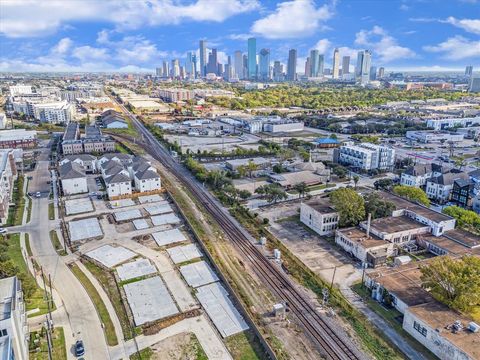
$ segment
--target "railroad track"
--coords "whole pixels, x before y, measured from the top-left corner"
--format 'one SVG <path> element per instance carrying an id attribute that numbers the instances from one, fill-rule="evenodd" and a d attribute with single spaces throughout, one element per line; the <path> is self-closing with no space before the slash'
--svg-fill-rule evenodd
<path id="1" fill-rule="evenodd" d="M 332 329 L 328 323 L 305 298 L 285 275 L 281 269 L 266 258 L 254 243 L 252 237 L 226 211 L 210 193 L 198 183 L 196 179 L 180 164 L 175 161 L 168 152 L 138 119 L 129 112 L 123 105 L 119 104 L 130 118 L 144 138 L 142 143 L 151 155 L 159 161 L 188 188 L 191 192 L 217 222 L 240 251 L 250 262 L 252 267 L 256 273 L 282 301 L 287 302 L 290 310 L 296 317 L 306 332 L 318 347 L 322 355 L 331 360 L 345 360 L 362 359 L 363 357 L 353 350 L 354 346 L 344 339 L 338 334 L 336 329 Z"/>

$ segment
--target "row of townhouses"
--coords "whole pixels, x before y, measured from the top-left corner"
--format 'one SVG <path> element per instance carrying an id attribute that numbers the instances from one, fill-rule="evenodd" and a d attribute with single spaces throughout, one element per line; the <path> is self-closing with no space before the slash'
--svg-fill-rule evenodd
<path id="1" fill-rule="evenodd" d="M 114 153 L 97 157 L 88 154 L 72 155 L 66 157 L 59 162 L 59 174 L 61 180 L 63 195 L 73 195 L 88 192 L 87 174 L 100 174 L 105 184 L 107 194 L 110 199 L 126 196 L 136 193 L 147 193 L 156 192 L 161 189 L 161 180 L 156 168 L 143 158 L 126 154 Z"/>
<path id="2" fill-rule="evenodd" d="M 104 136 L 99 128 L 95 126 L 85 126 L 85 133 L 82 138 L 80 134 L 79 124 L 76 122 L 71 122 L 66 128 L 63 136 L 62 145 L 61 143 L 63 155 L 81 154 L 86 153 L 106 153 L 115 151 L 115 142 L 110 136 Z"/>

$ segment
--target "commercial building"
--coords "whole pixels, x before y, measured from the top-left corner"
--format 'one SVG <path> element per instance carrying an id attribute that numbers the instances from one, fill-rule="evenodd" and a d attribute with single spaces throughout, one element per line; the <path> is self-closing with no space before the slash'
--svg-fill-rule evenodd
<path id="1" fill-rule="evenodd" d="M 361 84 L 365 84 L 369 82 L 370 80 L 370 73 L 369 75 L 371 64 L 371 59 L 372 53 L 368 50 L 358 51 L 357 56 L 356 70 L 355 73 L 357 82 Z"/>
<path id="2" fill-rule="evenodd" d="M 332 69 L 332 77 L 333 79 L 337 79 L 339 78 L 340 64 L 340 55 L 338 47 L 337 49 L 336 47 L 333 54 Z"/>
<path id="3" fill-rule="evenodd" d="M 474 76 L 472 75 L 469 86 L 469 92 L 480 92 L 480 76 Z"/>
<path id="4" fill-rule="evenodd" d="M 257 69 L 256 48 L 256 38 L 249 38 L 247 42 L 248 52 L 248 80 L 252 80 L 256 79 L 257 73 Z"/>
<path id="5" fill-rule="evenodd" d="M 283 121 L 268 121 L 263 124 L 263 131 L 268 132 L 274 133 L 287 132 L 296 132 L 303 131 L 304 129 L 304 123 L 299 121 L 285 120 L 281 120 Z"/>
<path id="6" fill-rule="evenodd" d="M 0 150 L 0 224 L 6 224 L 8 217 L 9 205 L 11 201 L 12 194 L 14 182 L 17 176 L 17 173 L 13 151 L 14 150 L 8 149 Z"/>
<path id="7" fill-rule="evenodd" d="M 379 170 L 387 170 L 393 168 L 395 159 L 395 149 L 381 145 L 377 145 L 369 143 L 362 143 L 358 145 L 354 145 L 353 143 L 347 143 L 341 146 L 338 150 L 338 161 L 339 163 L 355 167 L 364 171 Z"/>
<path id="8" fill-rule="evenodd" d="M 14 85 L 9 87 L 9 91 L 11 96 L 13 97 L 21 95 L 28 95 L 33 94 L 32 87 L 33 86 L 29 85 L 17 84 L 19 85 Z"/>
<path id="9" fill-rule="evenodd" d="M 269 81 L 271 77 L 270 74 L 270 49 L 265 49 L 265 48 L 260 50 L 259 57 L 259 67 L 258 65 L 259 70 L 258 79 L 261 81 Z"/>
<path id="10" fill-rule="evenodd" d="M 475 117 L 456 118 L 436 119 L 428 119 L 426 122 L 426 126 L 435 130 L 444 130 L 449 128 L 458 127 L 465 127 L 476 126 L 480 125 L 480 115 Z"/>
<path id="11" fill-rule="evenodd" d="M 348 74 L 350 74 L 350 56 L 343 56 L 342 61 L 342 76 L 344 77 Z"/>
<path id="12" fill-rule="evenodd" d="M 314 200 L 308 201 L 301 203 L 300 212 L 300 221 L 316 232 L 318 235 L 324 236 L 333 234 L 338 227 L 339 215 L 337 211 L 332 207 L 328 199 L 318 199 Z"/>
<path id="13" fill-rule="evenodd" d="M 287 73 L 286 80 L 289 81 L 296 81 L 297 79 L 296 69 L 297 63 L 297 50 L 292 48 L 289 52 L 287 68 Z"/>
<path id="14" fill-rule="evenodd" d="M 28 349 L 29 333 L 27 320 L 26 309 L 20 282 L 16 276 L 0 279 L 0 349 L 1 359 L 16 360 L 28 360 L 29 356 Z"/>
<path id="15" fill-rule="evenodd" d="M 193 98 L 193 93 L 191 90 L 178 88 L 172 88 L 170 89 L 160 89 L 158 92 L 159 97 L 163 100 L 169 102 L 174 102 L 185 101 L 189 100 Z"/>
<path id="16" fill-rule="evenodd" d="M 36 147 L 37 143 L 37 131 L 33 130 L 19 129 L 14 129 L 10 130 L 0 130 L 0 149 L 17 148 L 23 148 L 23 149 Z"/>
<path id="17" fill-rule="evenodd" d="M 464 134 L 451 133 L 444 131 L 427 130 L 423 131 L 406 131 L 406 138 L 412 140 L 418 141 L 423 143 L 438 142 L 461 142 L 464 138 Z"/>

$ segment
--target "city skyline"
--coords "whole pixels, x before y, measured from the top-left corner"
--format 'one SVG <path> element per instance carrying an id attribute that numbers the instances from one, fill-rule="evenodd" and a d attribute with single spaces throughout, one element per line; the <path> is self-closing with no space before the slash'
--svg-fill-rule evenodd
<path id="1" fill-rule="evenodd" d="M 0 34 L 0 71 L 98 71 L 153 72 L 165 62 L 179 59 L 182 65 L 195 54 L 199 70 L 203 71 L 202 60 L 208 65 L 208 53 L 215 48 L 218 64 L 227 64 L 230 55 L 235 65 L 239 50 L 243 55 L 254 49 L 257 57 L 262 49 L 268 50 L 270 67 L 278 59 L 287 70 L 289 49 L 297 50 L 296 72 L 304 73 L 305 63 L 312 51 L 317 50 L 319 55 L 324 55 L 324 68 L 331 68 L 334 48 L 339 48 L 338 64 L 343 67 L 343 57 L 350 57 L 350 67 L 354 68 L 358 51 L 371 50 L 372 65 L 390 70 L 434 71 L 453 70 L 461 72 L 469 65 L 473 65 L 474 71 L 480 67 L 480 20 L 471 17 L 480 6 L 478 1 L 457 1 L 453 7 L 443 1 L 393 1 L 389 2 L 367 1 L 350 2 L 342 1 L 258 1 L 252 0 L 216 1 L 214 7 L 204 0 L 175 3 L 166 1 L 135 2 L 136 7 L 126 2 L 89 2 L 82 7 L 79 1 L 52 1 L 41 5 L 37 2 L 30 3 L 29 11 L 25 11 L 25 3 L 2 2 Z M 208 41 L 205 55 L 199 53 L 199 42 L 203 39 Z M 255 43 L 248 47 L 246 41 L 254 37 Z M 254 71 L 250 62 L 249 73 Z"/>

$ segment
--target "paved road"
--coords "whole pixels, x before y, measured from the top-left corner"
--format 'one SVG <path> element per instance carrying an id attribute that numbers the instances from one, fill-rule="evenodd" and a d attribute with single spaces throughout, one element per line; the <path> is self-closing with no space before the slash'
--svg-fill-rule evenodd
<path id="1" fill-rule="evenodd" d="M 46 273 L 51 275 L 53 284 L 65 307 L 65 312 L 67 319 L 62 319 L 69 324 L 75 334 L 66 334 L 66 341 L 69 358 L 74 358 L 70 352 L 75 340 L 80 339 L 84 341 L 86 352 L 85 359 L 110 359 L 102 327 L 94 307 L 87 293 L 79 282 L 63 261 L 62 257 L 58 256 L 51 242 L 48 231 L 56 224 L 48 219 L 48 209 L 50 185 L 46 182 L 50 180 L 48 168 L 48 152 L 44 151 L 41 155 L 29 186 L 31 192 L 41 191 L 42 195 L 39 199 L 34 197 L 32 203 L 32 213 L 31 220 L 27 225 L 13 228 L 17 231 L 29 233 L 31 246 L 34 256 Z"/>

